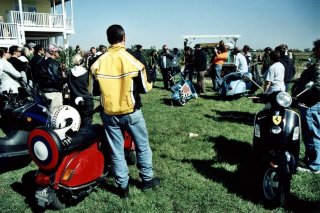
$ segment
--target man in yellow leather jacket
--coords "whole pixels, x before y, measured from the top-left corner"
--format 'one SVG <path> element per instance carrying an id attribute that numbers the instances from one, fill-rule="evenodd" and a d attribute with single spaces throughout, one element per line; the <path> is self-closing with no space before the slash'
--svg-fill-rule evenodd
<path id="1" fill-rule="evenodd" d="M 101 92 L 101 99 L 104 111 L 100 114 L 104 125 L 106 134 L 111 150 L 111 168 L 117 184 L 119 196 L 123 198 L 127 198 L 129 194 L 129 189 L 128 180 L 129 182 L 128 169 L 124 155 L 124 142 L 123 131 L 126 130 L 132 137 L 136 146 L 137 162 L 137 166 L 139 170 L 139 175 L 142 180 L 142 189 L 144 190 L 155 187 L 160 184 L 160 178 L 153 177 L 152 152 L 149 145 L 148 133 L 143 115 L 141 111 L 142 104 L 141 103 L 140 93 L 147 93 L 152 87 L 150 80 L 148 78 L 146 70 L 143 64 L 126 51 L 125 46 L 125 33 L 123 29 L 120 25 L 111 25 L 107 30 L 107 36 L 110 47 L 91 67 L 92 72 L 96 77 L 99 83 Z"/>

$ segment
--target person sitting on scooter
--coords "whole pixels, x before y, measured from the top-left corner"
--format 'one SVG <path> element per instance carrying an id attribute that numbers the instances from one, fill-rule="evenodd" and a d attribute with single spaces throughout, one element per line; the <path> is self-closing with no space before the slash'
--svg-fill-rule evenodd
<path id="1" fill-rule="evenodd" d="M 285 85 L 284 81 L 285 69 L 282 63 L 279 62 L 280 58 L 280 52 L 278 51 L 272 51 L 270 54 L 270 58 L 272 63 L 268 70 L 265 72 L 264 77 L 264 86 L 263 84 L 264 93 L 268 94 L 272 93 L 276 91 L 285 91 Z"/>
<path id="2" fill-rule="evenodd" d="M 231 72 L 231 73 L 223 77 L 223 80 L 221 88 L 221 95 L 225 95 L 227 90 L 227 88 L 230 82 L 232 81 L 241 79 L 244 74 L 248 72 L 248 68 L 247 61 L 244 55 L 241 54 L 241 50 L 237 47 L 235 47 L 233 51 L 233 52 L 235 56 L 235 64 L 236 68 L 235 72 Z"/>
<path id="3" fill-rule="evenodd" d="M 152 153 L 149 143 L 148 134 L 145 121 L 141 109 L 142 105 L 141 102 L 140 93 L 147 93 L 152 87 L 151 81 L 147 76 L 146 70 L 143 64 L 126 51 L 125 46 L 126 39 L 124 29 L 119 25 L 111 25 L 107 30 L 107 38 L 110 45 L 106 53 L 99 58 L 91 67 L 92 73 L 96 76 L 100 86 L 101 94 L 101 99 L 104 110 L 101 114 L 101 118 L 103 122 L 107 138 L 111 151 L 111 166 L 118 188 L 119 197 L 127 198 L 129 194 L 129 173 L 124 154 L 124 142 L 123 131 L 127 131 L 132 137 L 136 146 L 137 166 L 140 171 L 139 175 L 142 180 L 142 190 L 152 188 L 160 184 L 160 179 L 153 176 Z"/>

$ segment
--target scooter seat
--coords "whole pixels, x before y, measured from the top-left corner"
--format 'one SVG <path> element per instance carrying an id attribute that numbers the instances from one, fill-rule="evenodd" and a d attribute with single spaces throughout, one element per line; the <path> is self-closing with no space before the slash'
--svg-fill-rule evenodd
<path id="1" fill-rule="evenodd" d="M 100 140 L 104 140 L 105 136 L 104 135 L 104 128 L 99 124 L 95 124 L 87 127 L 81 128 L 79 130 L 72 138 L 71 144 L 67 146 L 65 150 L 63 151 L 64 153 L 66 152 L 68 153 L 75 150 L 81 150 L 87 147 Z"/>
<path id="2" fill-rule="evenodd" d="M 41 169 L 46 170 L 53 170 L 60 163 L 64 156 L 72 151 L 76 150 L 80 150 L 85 148 L 98 141 L 99 140 L 104 139 L 104 129 L 100 124 L 96 124 L 85 128 L 80 129 L 76 134 L 71 137 L 71 143 L 65 146 L 55 131 L 48 127 L 39 127 L 34 129 L 30 134 L 28 138 L 28 142 L 29 152 L 31 156 L 34 161 Z"/>

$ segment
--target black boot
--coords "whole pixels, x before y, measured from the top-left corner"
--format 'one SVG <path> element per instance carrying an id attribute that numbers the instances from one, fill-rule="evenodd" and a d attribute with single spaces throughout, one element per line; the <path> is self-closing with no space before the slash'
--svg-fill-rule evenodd
<path id="1" fill-rule="evenodd" d="M 117 190 L 118 192 L 118 196 L 119 194 L 120 198 L 128 198 L 129 196 L 129 185 L 128 185 L 124 188 L 123 188 L 119 186 L 118 186 Z"/>
<path id="2" fill-rule="evenodd" d="M 148 189 L 153 188 L 159 185 L 160 183 L 160 179 L 157 177 L 155 177 L 148 181 L 143 181 L 142 184 L 142 189 L 143 191 Z"/>

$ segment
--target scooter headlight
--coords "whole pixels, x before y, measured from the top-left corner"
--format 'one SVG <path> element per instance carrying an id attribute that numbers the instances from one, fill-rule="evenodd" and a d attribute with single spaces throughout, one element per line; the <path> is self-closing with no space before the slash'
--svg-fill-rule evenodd
<path id="1" fill-rule="evenodd" d="M 285 92 L 279 92 L 276 97 L 276 100 L 279 105 L 283 107 L 285 107 L 285 108 L 290 106 L 292 102 L 292 98 L 289 93 Z"/>

